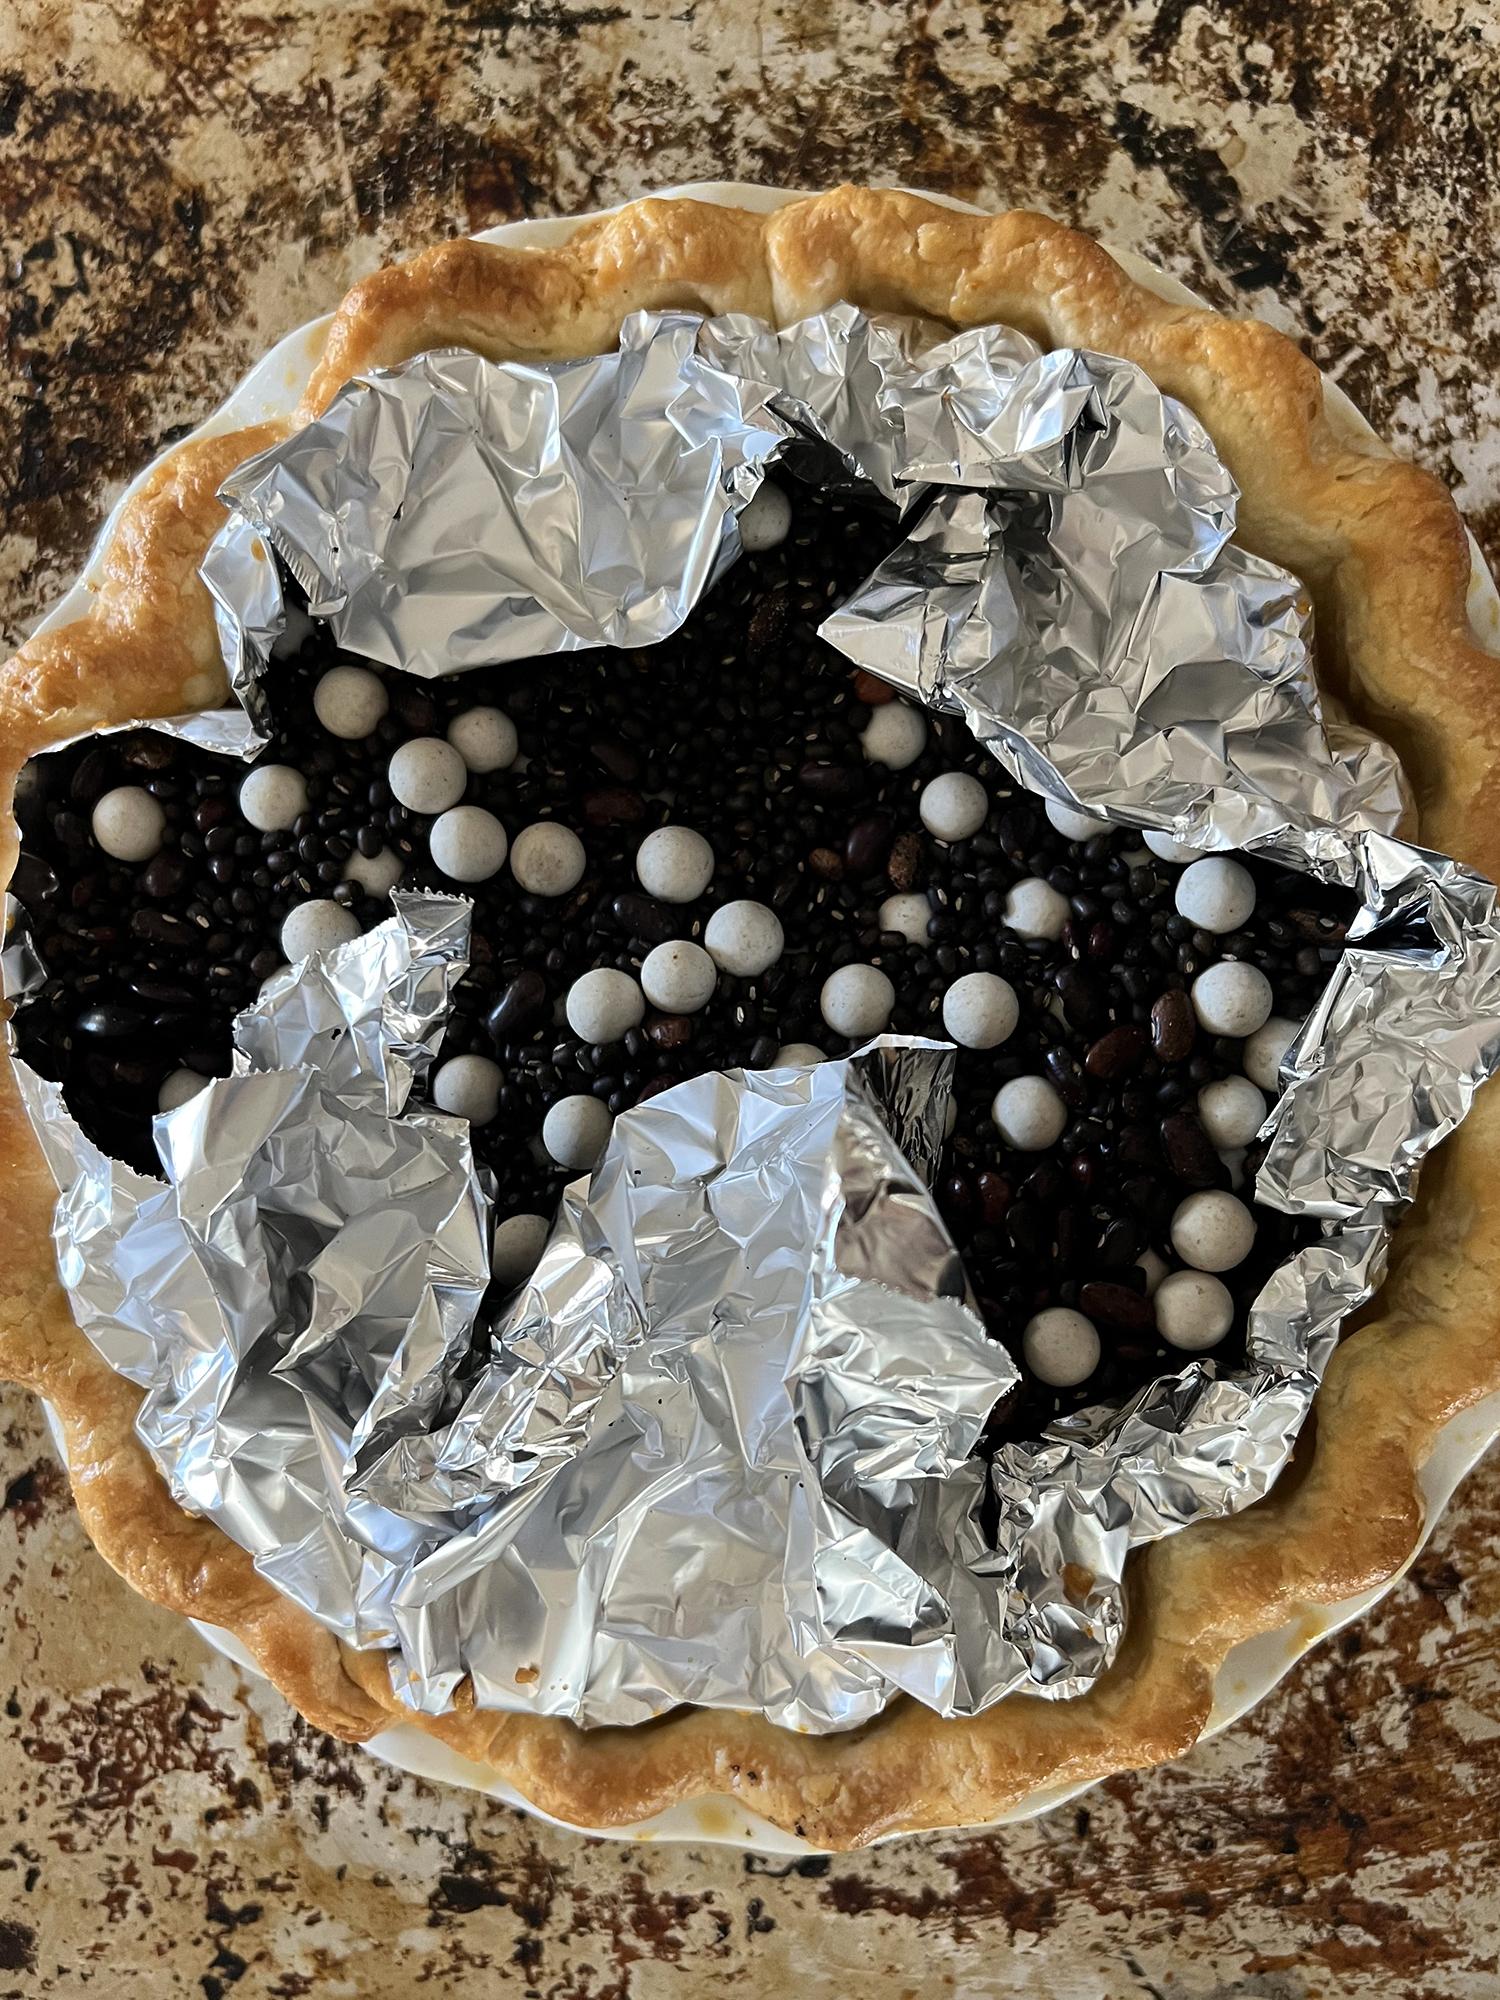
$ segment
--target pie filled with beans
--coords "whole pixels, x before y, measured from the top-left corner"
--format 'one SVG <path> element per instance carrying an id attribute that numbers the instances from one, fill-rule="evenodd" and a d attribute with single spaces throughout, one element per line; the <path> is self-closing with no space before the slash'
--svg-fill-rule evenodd
<path id="1" fill-rule="evenodd" d="M 299 615 L 266 680 L 272 741 L 248 770 L 133 723 L 223 701 L 219 644 L 197 564 L 223 519 L 218 486 L 288 424 L 187 440 L 154 469 L 122 514 L 89 615 L 36 638 L 0 673 L 0 738 L 17 799 L 4 859 L 49 975 L 13 1021 L 15 1045 L 109 1153 L 149 1169 L 152 1117 L 229 1068 L 231 1020 L 282 966 L 378 923 L 394 886 L 456 890 L 473 899 L 472 956 L 428 1090 L 437 1106 L 466 1118 L 496 1186 L 495 1284 L 514 1287 L 533 1266 L 562 1186 L 595 1162 L 618 1115 L 703 1071 L 825 1062 L 886 1031 L 954 1043 L 953 1113 L 934 1189 L 986 1327 L 1022 1370 L 980 1444 L 985 1451 L 1198 1358 L 1240 1364 L 1249 1300 L 1310 1229 L 1254 1201 L 1257 1142 L 1285 1050 L 1343 952 L 1351 899 L 1253 856 L 1203 855 L 1042 801 L 1016 786 L 955 718 L 919 709 L 824 646 L 815 627 L 889 549 L 890 524 L 813 485 L 768 483 L 742 521 L 746 551 L 673 638 L 638 654 L 599 650 L 420 681 L 341 654 L 325 628 Z M 852 1846 L 894 1830 L 985 1821 L 1054 1789 L 1182 1752 L 1209 1718 L 1216 1671 L 1234 1643 L 1392 1576 L 1421 1532 L 1420 1468 L 1443 1421 L 1500 1385 L 1493 1258 L 1500 1110 L 1488 1095 L 1428 1165 L 1381 1292 L 1342 1340 L 1290 1473 L 1258 1506 L 1142 1550 L 1130 1570 L 1130 1632 L 1116 1664 L 1076 1701 L 1011 1698 L 964 1722 L 900 1701 L 860 1731 L 807 1737 L 740 1713 L 683 1709 L 637 1731 L 480 1710 L 416 1718 L 396 1700 L 382 1655 L 349 1650 L 281 1595 L 216 1528 L 177 1509 L 133 1432 L 138 1391 L 111 1371 L 72 1324 L 48 1240 L 54 1189 L 7 1074 L 0 1187 L 10 1260 L 0 1305 L 0 1371 L 46 1395 L 61 1424 L 81 1515 L 105 1558 L 146 1595 L 236 1633 L 273 1682 L 320 1726 L 357 1741 L 402 1720 L 431 1732 L 553 1814 L 590 1827 L 627 1826 L 681 1800 L 724 1793 L 823 1846 Z M 841 300 L 1126 356 L 1200 416 L 1241 488 L 1239 540 L 1298 574 L 1316 601 L 1325 701 L 1394 743 L 1418 801 L 1411 833 L 1492 875 L 1500 864 L 1491 660 L 1468 627 L 1469 552 L 1453 503 L 1436 483 L 1329 420 L 1317 372 L 1279 333 L 1158 298 L 1087 238 L 1033 215 L 964 216 L 903 195 L 846 188 L 763 215 L 686 200 L 639 202 L 542 251 L 452 242 L 366 279 L 340 307 L 299 415 L 317 415 L 352 374 L 446 344 L 540 360 L 606 351 L 629 312 L 672 305 L 789 323 Z"/>

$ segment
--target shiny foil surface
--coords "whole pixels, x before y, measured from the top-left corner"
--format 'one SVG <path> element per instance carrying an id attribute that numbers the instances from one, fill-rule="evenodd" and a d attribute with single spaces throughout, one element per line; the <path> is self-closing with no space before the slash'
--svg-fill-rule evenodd
<path id="1" fill-rule="evenodd" d="M 1500 937 L 1490 883 L 1400 840 L 1402 778 L 1385 745 L 1322 713 L 1302 585 L 1233 544 L 1237 490 L 1199 423 L 1130 364 L 986 327 L 934 342 L 935 330 L 842 306 L 788 329 L 673 312 L 628 320 L 615 355 L 531 366 L 442 352 L 352 382 L 321 419 L 232 476 L 232 515 L 204 565 L 240 707 L 191 725 L 210 749 L 253 755 L 268 666 L 311 610 L 355 653 L 428 676 L 543 652 L 648 644 L 676 629 L 739 550 L 737 519 L 769 467 L 865 495 L 892 518 L 892 553 L 822 628 L 830 644 L 924 702 L 949 708 L 1032 790 L 1212 849 L 1250 848 L 1359 892 L 1349 948 L 1286 1062 L 1257 1197 L 1323 1225 L 1261 1290 L 1240 1372 L 1197 1359 L 1113 1409 L 1087 1410 L 985 1460 L 973 1447 L 1017 1371 L 974 1312 L 961 1264 L 931 1198 L 954 1053 L 896 1036 L 817 1068 L 705 1074 L 621 1115 L 599 1168 L 569 1185 L 539 1269 L 508 1299 L 489 1280 L 490 1192 L 460 1123 L 413 1094 L 441 1042 L 449 993 L 465 967 L 468 908 L 461 898 L 401 893 L 376 931 L 282 973 L 236 1023 L 236 1072 L 155 1122 L 160 1179 L 107 1160 L 71 1120 L 58 1089 L 18 1064 L 27 1105 L 61 1190 L 54 1230 L 62 1279 L 85 1334 L 145 1394 L 137 1428 L 181 1505 L 212 1516 L 283 1590 L 356 1646 L 390 1648 L 394 1684 L 415 1709 L 440 1712 L 468 1676 L 481 1703 L 602 1723 L 637 1722 L 684 1701 L 750 1710 L 813 1732 L 860 1723 L 901 1691 L 948 1715 L 975 1713 L 1012 1691 L 1067 1697 L 1089 1686 L 1120 1644 L 1129 1548 L 1260 1498 L 1284 1465 L 1346 1314 L 1371 1295 L 1423 1155 L 1459 1121 L 1500 1048 Z M 11 993 L 33 991 L 43 972 L 17 927 L 3 963 Z"/>

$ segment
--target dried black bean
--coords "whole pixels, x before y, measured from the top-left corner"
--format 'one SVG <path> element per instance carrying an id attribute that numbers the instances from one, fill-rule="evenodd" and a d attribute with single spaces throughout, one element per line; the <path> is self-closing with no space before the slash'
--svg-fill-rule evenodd
<path id="1" fill-rule="evenodd" d="M 77 1016 L 75 1026 L 79 1033 L 100 1040 L 116 1040 L 133 1036 L 141 1032 L 146 1025 L 145 1018 L 138 1010 L 119 1004 L 107 1004 L 85 1010 Z"/>
<path id="2" fill-rule="evenodd" d="M 630 937 L 638 937 L 653 944 L 687 936 L 692 926 L 682 906 L 665 904 L 642 893 L 628 891 L 614 896 L 610 908 L 616 928 Z"/>
<path id="3" fill-rule="evenodd" d="M 1090 1030 L 1100 1025 L 1107 1015 L 1107 1004 L 1104 992 L 1096 980 L 1069 966 L 1058 974 L 1057 988 L 1069 1025 L 1082 1030 Z"/>
<path id="4" fill-rule="evenodd" d="M 1044 1059 L 1045 1070 L 1066 1105 L 1076 1108 L 1088 1102 L 1089 1089 L 1084 1070 L 1069 1051 L 1061 1047 L 1047 1049 Z"/>
<path id="5" fill-rule="evenodd" d="M 547 998 L 547 987 L 542 975 L 531 969 L 523 969 L 510 979 L 485 1020 L 492 1037 L 497 1043 L 512 1039 L 523 1029 L 530 1026 L 541 1013 Z"/>

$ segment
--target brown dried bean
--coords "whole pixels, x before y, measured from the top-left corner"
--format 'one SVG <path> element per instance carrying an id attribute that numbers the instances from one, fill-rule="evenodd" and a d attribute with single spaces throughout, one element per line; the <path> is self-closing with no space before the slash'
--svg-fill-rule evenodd
<path id="1" fill-rule="evenodd" d="M 1160 1151 L 1155 1134 L 1140 1126 L 1130 1126 L 1121 1133 L 1117 1143 L 1116 1152 L 1119 1165 L 1127 1171 L 1156 1171 L 1161 1165 Z"/>
<path id="2" fill-rule="evenodd" d="M 863 771 L 851 765 L 810 759 L 800 766 L 797 776 L 798 787 L 811 797 L 833 801 L 849 801 L 864 791 L 866 781 Z"/>
<path id="3" fill-rule="evenodd" d="M 977 1191 L 982 1217 L 986 1226 L 993 1228 L 1001 1222 L 1010 1206 L 1013 1194 L 1011 1183 L 995 1171 L 986 1169 L 977 1176 Z"/>
<path id="4" fill-rule="evenodd" d="M 1173 1062 L 1184 1060 L 1191 1052 L 1195 1038 L 1196 1026 L 1192 1006 L 1186 991 L 1170 990 L 1158 996 L 1151 1009 L 1151 1035 L 1155 1052 L 1162 1061 Z"/>
<path id="5" fill-rule="evenodd" d="M 753 611 L 746 630 L 747 648 L 754 654 L 782 643 L 793 621 L 794 614 L 791 591 L 780 587 L 762 598 Z"/>
<path id="6" fill-rule="evenodd" d="M 1150 1299 L 1124 1285 L 1103 1281 L 1091 1281 L 1080 1287 L 1079 1308 L 1089 1319 L 1125 1334 L 1141 1336 L 1155 1330 L 1154 1307 Z"/>
<path id="7" fill-rule="evenodd" d="M 887 877 L 893 888 L 899 891 L 907 891 L 915 886 L 920 869 L 922 850 L 922 836 L 914 832 L 901 834 L 894 842 L 886 869 Z"/>
<path id="8" fill-rule="evenodd" d="M 1228 1172 L 1196 1115 L 1189 1111 L 1177 1111 L 1163 1119 L 1161 1127 L 1162 1143 L 1170 1169 L 1177 1179 L 1194 1188 L 1226 1188 L 1230 1182 Z"/>
<path id="9" fill-rule="evenodd" d="M 844 860 L 851 873 L 857 877 L 870 876 L 883 866 L 891 846 L 892 829 L 889 821 L 882 816 L 872 816 L 856 822 L 850 829 L 844 844 Z"/>
<path id="10" fill-rule="evenodd" d="M 1118 1080 L 1133 1071 L 1145 1057 L 1149 1044 L 1149 1038 L 1143 1029 L 1132 1024 L 1122 1024 L 1108 1031 L 1091 1045 L 1084 1058 L 1084 1067 L 1090 1075 L 1108 1081 Z"/>
<path id="11" fill-rule="evenodd" d="M 583 818 L 589 826 L 630 825 L 639 823 L 645 817 L 645 802 L 638 792 L 623 786 L 600 787 L 585 794 L 582 803 Z"/>
<path id="12" fill-rule="evenodd" d="M 588 748 L 598 763 L 622 784 L 633 784 L 639 779 L 642 764 L 637 753 L 620 739 L 606 738 L 593 740 Z"/>
<path id="13" fill-rule="evenodd" d="M 959 1218 L 968 1217 L 974 1205 L 974 1195 L 967 1176 L 958 1171 L 953 1171 L 944 1177 L 938 1191 L 939 1204 L 945 1213 Z"/>
<path id="14" fill-rule="evenodd" d="M 1104 996 L 1099 986 L 1075 967 L 1066 967 L 1058 974 L 1056 984 L 1068 1022 L 1073 1027 L 1087 1031 L 1099 1025 L 1105 1014 Z"/>

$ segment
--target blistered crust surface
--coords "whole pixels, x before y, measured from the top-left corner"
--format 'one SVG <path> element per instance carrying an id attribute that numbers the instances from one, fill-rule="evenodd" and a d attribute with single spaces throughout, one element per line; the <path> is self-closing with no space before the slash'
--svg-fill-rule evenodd
<path id="1" fill-rule="evenodd" d="M 1442 485 L 1402 460 L 1338 439 L 1325 421 L 1318 373 L 1289 341 L 1263 325 L 1167 304 L 1132 282 L 1092 239 L 1027 212 L 969 218 L 902 194 L 843 188 L 764 217 L 684 200 L 638 202 L 545 252 L 450 242 L 361 282 L 340 306 L 300 415 L 321 411 L 349 375 L 443 344 L 463 344 L 496 358 L 556 358 L 601 351 L 629 311 L 672 306 L 755 313 L 784 323 L 842 299 L 963 325 L 1005 320 L 1050 346 L 1083 345 L 1127 356 L 1199 413 L 1241 485 L 1240 540 L 1302 575 L 1318 601 L 1327 691 L 1396 744 L 1415 783 L 1423 842 L 1500 873 L 1494 660 L 1472 637 L 1464 610 L 1470 557 L 1459 517 Z M 1390 1280 L 1336 1354 L 1293 1468 L 1266 1502 L 1229 1521 L 1205 1523 L 1144 1551 L 1132 1570 L 1130 1632 L 1117 1664 L 1085 1698 L 1062 1704 L 1015 1697 L 975 1720 L 947 1722 L 906 1701 L 850 1735 L 803 1738 L 749 1717 L 685 1709 L 644 1730 L 581 1731 L 563 1721 L 460 1710 L 420 1725 L 497 1771 L 548 1812 L 586 1825 L 625 1825 L 701 1792 L 728 1792 L 822 1845 L 852 1848 L 888 1831 L 988 1820 L 1037 1791 L 1167 1759 L 1187 1749 L 1207 1722 L 1216 1670 L 1234 1642 L 1282 1623 L 1298 1604 L 1335 1601 L 1390 1577 L 1412 1551 L 1422 1522 L 1416 1472 L 1447 1418 L 1500 1385 L 1500 1253 L 1493 1249 L 1500 1170 L 1500 1098 L 1490 1091 L 1426 1171 L 1418 1204 L 1396 1237 Z M 138 1392 L 108 1369 L 74 1325 L 54 1272 L 49 1233 L 54 1190 L 0 1056 L 0 1227 L 11 1253 L 0 1268 L 0 1372 L 46 1395 L 64 1424 L 75 1497 L 91 1539 L 114 1568 L 148 1598 L 237 1632 L 281 1691 L 317 1726 L 358 1741 L 400 1717 L 381 1656 L 352 1653 L 265 1584 L 243 1550 L 172 1502 L 132 1429 Z M 210 607 L 195 568 L 224 514 L 214 495 L 227 470 L 281 434 L 266 425 L 182 446 L 159 466 L 122 516 L 89 617 L 30 642 L 0 672 L 0 784 L 35 750 L 91 726 L 215 703 L 225 692 Z M 9 878 L 17 835 L 6 817 L 0 871 Z"/>

